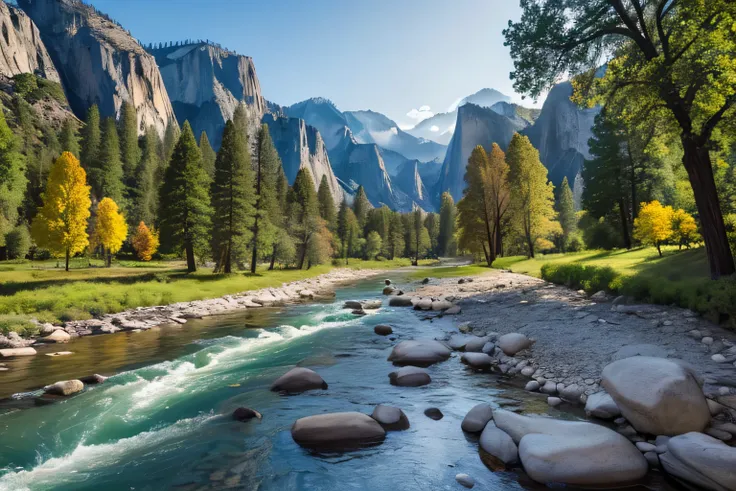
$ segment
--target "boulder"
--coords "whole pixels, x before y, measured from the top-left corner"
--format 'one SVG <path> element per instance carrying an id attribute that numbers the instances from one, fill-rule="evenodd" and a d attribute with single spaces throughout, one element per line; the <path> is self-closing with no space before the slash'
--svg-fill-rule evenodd
<path id="1" fill-rule="evenodd" d="M 557 384 L 551 381 L 546 381 L 544 385 L 540 388 L 540 392 L 550 395 L 553 395 L 557 393 Z"/>
<path id="2" fill-rule="evenodd" d="M 395 288 L 391 286 L 387 286 L 383 288 L 382 293 L 384 295 L 390 295 L 394 293 L 395 292 Z"/>
<path id="3" fill-rule="evenodd" d="M 388 286 L 392 284 L 391 280 L 389 279 L 385 279 L 384 281 L 386 286 Z"/>
<path id="4" fill-rule="evenodd" d="M 461 313 L 462 311 L 461 307 L 457 305 L 454 305 L 443 312 L 446 315 L 456 315 Z"/>
<path id="5" fill-rule="evenodd" d="M 508 434 L 496 427 L 494 423 L 488 423 L 482 431 L 479 441 L 480 447 L 486 452 L 507 465 L 511 465 L 518 462 L 518 450 L 517 446 Z"/>
<path id="6" fill-rule="evenodd" d="M 450 348 L 454 350 L 459 351 L 464 350 L 466 345 L 468 341 L 472 339 L 472 337 L 464 334 L 456 334 L 451 336 L 447 343 Z"/>
<path id="7" fill-rule="evenodd" d="M 513 356 L 517 353 L 532 346 L 535 341 L 520 333 L 509 333 L 499 337 L 497 343 L 499 348 L 508 356 Z"/>
<path id="8" fill-rule="evenodd" d="M 352 309 L 356 310 L 358 309 L 362 309 L 362 305 L 361 302 L 354 300 L 349 300 L 344 302 L 343 307 L 345 309 Z"/>
<path id="9" fill-rule="evenodd" d="M 483 347 L 490 341 L 488 337 L 471 336 L 467 341 L 465 345 L 465 352 L 482 352 Z"/>
<path id="10" fill-rule="evenodd" d="M 298 419 L 291 428 L 291 436 L 297 444 L 309 448 L 351 448 L 360 447 L 381 443 L 385 438 L 386 432 L 377 421 L 367 415 L 357 412 L 342 412 L 316 415 Z"/>
<path id="11" fill-rule="evenodd" d="M 467 352 L 462 354 L 461 359 L 462 362 L 472 368 L 478 370 L 486 370 L 490 369 L 492 364 L 493 360 L 489 355 L 484 353 Z"/>
<path id="12" fill-rule="evenodd" d="M 48 386 L 44 387 L 44 392 L 48 394 L 60 396 L 68 396 L 80 392 L 84 389 L 84 384 L 79 380 L 69 380 L 65 381 L 60 381 Z"/>
<path id="13" fill-rule="evenodd" d="M 621 411 L 613 399 L 608 393 L 602 391 L 589 396 L 586 402 L 585 411 L 587 415 L 601 419 L 614 419 L 621 415 Z"/>
<path id="14" fill-rule="evenodd" d="M 434 340 L 407 340 L 399 343 L 394 347 L 387 360 L 392 362 L 396 365 L 410 365 L 426 367 L 435 363 L 447 360 L 451 354 L 451 350 L 444 344 Z"/>
<path id="15" fill-rule="evenodd" d="M 421 368 L 412 366 L 405 366 L 396 371 L 389 374 L 390 384 L 403 387 L 416 387 L 426 385 L 431 382 L 431 378 L 425 370 Z"/>
<path id="16" fill-rule="evenodd" d="M 49 343 L 68 343 L 71 339 L 70 334 L 65 331 L 61 329 L 57 329 L 47 336 L 39 339 L 40 342 Z"/>
<path id="17" fill-rule="evenodd" d="M 292 369 L 277 379 L 271 386 L 271 391 L 276 391 L 290 393 L 298 393 L 314 389 L 328 389 L 328 384 L 315 372 L 307 368 L 297 367 Z"/>
<path id="18" fill-rule="evenodd" d="M 408 429 L 410 425 L 409 421 L 405 414 L 401 409 L 389 406 L 381 405 L 377 405 L 371 415 L 371 417 L 379 423 L 387 431 L 402 431 Z"/>
<path id="19" fill-rule="evenodd" d="M 452 303 L 446 300 L 436 300 L 431 303 L 431 310 L 436 311 L 444 311 L 452 307 L 453 305 Z"/>
<path id="20" fill-rule="evenodd" d="M 423 284 L 428 284 L 430 282 L 430 278 L 426 277 L 428 278 L 424 278 L 421 282 Z"/>
<path id="21" fill-rule="evenodd" d="M 480 433 L 493 418 L 493 413 L 489 404 L 482 403 L 473 407 L 466 415 L 461 424 L 461 427 L 463 431 L 471 433 Z"/>
<path id="22" fill-rule="evenodd" d="M 103 383 L 109 378 L 98 374 L 94 374 L 87 376 L 82 377 L 78 379 L 86 385 L 95 385 Z"/>
<path id="23" fill-rule="evenodd" d="M 540 388 L 540 383 L 535 380 L 533 380 L 528 382 L 525 386 L 525 390 L 527 391 L 534 392 L 538 391 Z"/>
<path id="24" fill-rule="evenodd" d="M 304 289 L 299 292 L 299 294 L 300 298 L 309 299 L 313 299 L 315 295 L 313 291 L 308 289 Z"/>
<path id="25" fill-rule="evenodd" d="M 351 312 L 353 315 L 360 316 L 364 316 L 368 314 L 362 309 L 356 309 Z"/>
<path id="26" fill-rule="evenodd" d="M 23 348 L 16 348 L 0 349 L 0 358 L 6 358 L 24 356 L 30 356 L 38 354 L 35 349 L 31 347 L 25 347 Z"/>
<path id="27" fill-rule="evenodd" d="M 362 304 L 362 309 L 367 310 L 375 310 L 381 308 L 382 304 L 382 300 L 370 300 L 368 301 L 364 301 Z"/>
<path id="28" fill-rule="evenodd" d="M 374 332 L 379 335 L 384 336 L 385 336 L 389 335 L 393 333 L 392 327 L 387 325 L 379 324 L 374 327 Z"/>
<path id="29" fill-rule="evenodd" d="M 425 416 L 426 416 L 431 419 L 436 421 L 441 420 L 444 416 L 440 409 L 436 408 L 429 408 L 424 411 Z"/>
<path id="30" fill-rule="evenodd" d="M 704 434 L 695 432 L 690 432 L 670 439 L 667 443 L 667 452 L 659 455 L 662 466 L 666 472 L 698 487 L 716 491 L 727 491 L 736 489 L 736 448 L 728 446 L 719 440 Z"/>
<path id="31" fill-rule="evenodd" d="M 468 474 L 460 473 L 455 476 L 456 482 L 457 482 L 464 487 L 469 489 L 474 487 L 475 483 L 474 479 L 470 476 Z"/>
<path id="32" fill-rule="evenodd" d="M 389 300 L 389 306 L 400 307 L 408 307 L 412 306 L 412 297 L 406 296 L 392 296 Z"/>
<path id="33" fill-rule="evenodd" d="M 673 361 L 661 358 L 635 356 L 611 363 L 604 368 L 602 376 L 602 385 L 620 408 L 622 414 L 639 432 L 657 435 L 677 435 L 694 431 L 702 431 L 710 421 L 710 412 L 704 395 L 692 372 L 682 365 Z"/>
<path id="34" fill-rule="evenodd" d="M 504 410 L 494 410 L 494 420 L 497 427 L 507 433 L 515 443 L 519 444 L 519 456 L 526 472 L 534 480 L 541 483 L 561 483 L 569 485 L 588 486 L 606 485 L 612 486 L 637 480 L 643 477 L 648 469 L 648 463 L 639 450 L 625 437 L 605 427 L 585 422 L 562 421 L 547 418 L 523 416 Z"/>
<path id="35" fill-rule="evenodd" d="M 578 402 L 580 397 L 584 393 L 584 389 L 576 384 L 572 384 L 564 387 L 559 393 L 560 397 L 564 400 L 571 402 Z"/>
<path id="36" fill-rule="evenodd" d="M 420 299 L 414 303 L 414 309 L 417 310 L 430 310 L 432 307 L 432 299 L 430 298 L 422 298 Z"/>
<path id="37" fill-rule="evenodd" d="M 254 418 L 262 419 L 262 414 L 259 412 L 250 408 L 244 407 L 239 407 L 232 413 L 233 419 L 238 421 L 245 422 L 249 421 Z"/>

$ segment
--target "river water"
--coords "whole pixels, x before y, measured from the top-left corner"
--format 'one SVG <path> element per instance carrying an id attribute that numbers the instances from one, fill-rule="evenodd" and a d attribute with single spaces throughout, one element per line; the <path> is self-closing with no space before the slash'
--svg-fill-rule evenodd
<path id="1" fill-rule="evenodd" d="M 303 490 L 456 490 L 455 474 L 463 472 L 475 477 L 478 489 L 543 489 L 529 481 L 520 471 L 492 473 L 480 460 L 477 441 L 460 430 L 460 421 L 471 407 L 483 401 L 496 406 L 518 407 L 530 413 L 548 412 L 546 401 L 514 387 L 495 375 L 470 373 L 456 357 L 428 369 L 434 381 L 421 388 L 400 388 L 389 385 L 388 374 L 394 369 L 386 359 L 394 342 L 373 333 L 375 324 L 390 323 L 399 339 L 440 337 L 452 327 L 451 319 L 423 321 L 409 309 L 386 307 L 364 317 L 356 317 L 341 308 L 343 300 L 379 298 L 383 280 L 376 277 L 338 290 L 334 302 L 292 306 L 279 309 L 254 309 L 235 314 L 149 331 L 82 338 L 64 347 L 75 354 L 55 359 L 42 355 L 9 363 L 11 370 L 0 374 L 0 395 L 30 390 L 49 382 L 95 373 L 114 374 L 109 380 L 61 403 L 23 409 L 0 409 L 0 490 L 164 490 L 257 489 L 262 491 Z M 401 407 L 412 423 L 409 431 L 389 432 L 382 445 L 348 453 L 316 454 L 294 444 L 289 429 L 297 418 L 326 412 L 355 411 L 370 413 L 378 403 Z M 330 388 L 287 397 L 268 391 L 271 382 L 297 364 L 317 370 Z M 264 414 L 263 420 L 242 423 L 231 420 L 231 411 L 240 406 L 252 407 Z M 445 416 L 438 422 L 423 415 L 426 408 L 439 407 Z M 401 284 L 401 275 L 392 276 Z"/>

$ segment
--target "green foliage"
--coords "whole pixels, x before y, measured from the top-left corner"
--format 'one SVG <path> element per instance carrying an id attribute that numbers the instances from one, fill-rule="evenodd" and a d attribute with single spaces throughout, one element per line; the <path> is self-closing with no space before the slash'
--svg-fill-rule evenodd
<path id="1" fill-rule="evenodd" d="M 286 207 L 281 203 L 279 187 L 279 180 L 283 177 L 284 181 L 282 184 L 286 186 L 286 180 L 280 158 L 273 144 L 268 126 L 264 123 L 259 129 L 256 142 L 255 183 L 256 200 L 255 205 L 255 218 L 253 225 L 251 272 L 255 272 L 258 258 L 274 252 L 275 242 L 279 240 L 279 229 L 284 223 L 283 211 Z"/>
<path id="2" fill-rule="evenodd" d="M 337 224 L 337 215 L 334 201 L 329 186 L 326 175 L 323 175 L 318 190 L 319 211 L 321 217 L 326 223 L 329 230 L 334 230 Z"/>
<path id="3" fill-rule="evenodd" d="M 30 103 L 34 103 L 48 97 L 53 99 L 63 105 L 67 105 L 67 100 L 63 90 L 60 84 L 37 76 L 31 73 L 23 73 L 13 76 L 14 86 L 14 92 L 21 97 Z"/>
<path id="4" fill-rule="evenodd" d="M 294 182 L 289 192 L 288 201 L 289 229 L 297 245 L 298 254 L 297 269 L 303 269 L 306 260 L 310 242 L 320 230 L 322 220 L 319 215 L 319 206 L 316 192 L 310 171 L 306 168 L 301 168 L 298 172 Z"/>
<path id="5" fill-rule="evenodd" d="M 369 260 L 374 259 L 380 253 L 382 246 L 382 240 L 380 235 L 376 231 L 372 231 L 368 233 L 366 238 L 365 253 L 365 258 Z"/>
<path id="6" fill-rule="evenodd" d="M 354 198 L 352 209 L 358 221 L 359 226 L 362 234 L 367 221 L 368 211 L 373 208 L 368 198 L 362 185 L 358 187 L 358 188 Z"/>
<path id="7" fill-rule="evenodd" d="M 119 124 L 119 146 L 126 186 L 131 188 L 135 187 L 135 175 L 141 157 L 138 138 L 137 112 L 134 105 L 128 101 L 124 101 L 121 108 Z"/>
<path id="8" fill-rule="evenodd" d="M 575 210 L 573 194 L 568 182 L 567 177 L 564 178 L 558 192 L 557 205 L 558 219 L 562 228 L 563 252 L 567 244 L 569 237 L 577 230 L 577 216 Z"/>
<path id="9" fill-rule="evenodd" d="M 439 223 L 439 234 L 437 239 L 438 243 L 438 256 L 452 256 L 456 255 L 456 244 L 454 236 L 456 215 L 457 213 L 453 198 L 449 192 L 444 192 L 441 197 L 441 203 Z"/>
<path id="10" fill-rule="evenodd" d="M 31 237 L 28 228 L 25 224 L 21 224 L 12 229 L 5 237 L 5 244 L 7 255 L 9 259 L 24 259 L 28 253 L 32 245 Z"/>
<path id="11" fill-rule="evenodd" d="M 232 272 L 232 263 L 242 263 L 246 260 L 247 247 L 252 237 L 251 227 L 254 221 L 254 204 L 256 197 L 254 192 L 253 175 L 247 143 L 244 135 L 239 132 L 232 121 L 227 121 L 223 135 L 222 144 L 215 163 L 215 174 L 212 186 L 212 205 L 214 210 L 212 236 L 212 244 L 213 258 L 216 264 L 215 272 Z M 200 164 L 199 168 L 204 172 Z"/>
<path id="12" fill-rule="evenodd" d="M 82 139 L 80 160 L 83 167 L 87 172 L 91 184 L 95 179 L 93 169 L 97 169 L 100 167 L 99 162 L 101 140 L 100 115 L 98 107 L 95 103 L 88 109 L 85 124 L 82 129 Z"/>
<path id="13" fill-rule="evenodd" d="M 25 192 L 28 181 L 25 174 L 26 170 L 26 163 L 24 157 L 19 151 L 17 139 L 7 124 L 2 107 L 0 107 L 0 247 L 5 245 L 5 235 L 13 229 L 18 222 L 20 209 L 22 205 Z"/>
<path id="14" fill-rule="evenodd" d="M 191 272 L 196 270 L 195 251 L 205 251 L 208 247 L 211 219 L 210 199 L 207 187 L 209 180 L 201 164 L 201 156 L 190 125 L 186 121 L 165 173 L 160 193 L 160 210 L 159 214 L 161 243 L 164 249 L 173 252 L 184 249 L 187 259 L 187 268 Z"/>
<path id="15" fill-rule="evenodd" d="M 63 121 L 59 139 L 62 151 L 67 151 L 73 154 L 75 157 L 80 158 L 81 149 L 79 141 L 78 130 L 78 126 L 76 120 L 70 117 Z"/>
<path id="16" fill-rule="evenodd" d="M 158 134 L 153 126 L 148 126 L 142 139 L 142 157 L 137 171 L 136 182 L 137 180 L 136 203 L 132 214 L 130 213 L 129 223 L 132 227 L 142 221 L 148 224 L 155 224 L 158 210 L 158 192 L 160 184 L 156 180 L 158 171 L 161 166 L 158 150 L 160 143 Z"/>
<path id="17" fill-rule="evenodd" d="M 414 258 L 412 264 L 418 265 L 419 260 L 425 257 L 429 251 L 431 246 L 431 242 L 429 232 L 424 225 L 423 215 L 421 209 L 417 209 L 408 215 L 407 219 L 409 226 L 405 229 L 406 239 L 407 255 Z"/>
<path id="18" fill-rule="evenodd" d="M 345 258 L 346 265 L 349 258 L 353 256 L 359 247 L 360 228 L 356 217 L 353 211 L 347 204 L 345 200 L 342 200 L 337 217 L 337 236 L 341 245 L 341 257 Z"/>
<path id="19" fill-rule="evenodd" d="M 120 157 L 120 144 L 118 136 L 117 129 L 114 119 L 110 118 L 106 118 L 103 122 L 103 131 L 100 149 L 98 174 L 99 178 L 97 182 L 99 187 L 95 190 L 98 201 L 107 196 L 120 205 L 122 209 L 126 209 L 124 196 L 125 190 L 123 164 Z"/>
<path id="20" fill-rule="evenodd" d="M 176 120 L 171 120 L 168 124 L 165 131 L 163 140 L 159 148 L 159 160 L 161 164 L 158 173 L 156 181 L 162 183 L 167 168 L 171 160 L 172 155 L 181 135 L 181 131 Z"/>
<path id="21" fill-rule="evenodd" d="M 389 259 L 393 259 L 397 257 L 400 257 L 405 249 L 405 233 L 404 222 L 400 213 L 396 212 L 392 212 L 390 217 L 388 243 Z"/>
<path id="22" fill-rule="evenodd" d="M 424 226 L 427 230 L 429 235 L 430 245 L 429 249 L 436 257 L 438 254 L 438 243 L 440 228 L 439 219 L 439 215 L 435 213 L 428 213 L 424 220 Z"/>
<path id="23" fill-rule="evenodd" d="M 202 155 L 202 166 L 210 179 L 213 179 L 215 174 L 215 168 L 216 154 L 211 145 L 206 132 L 202 131 L 200 135 L 199 144 L 199 148 Z"/>

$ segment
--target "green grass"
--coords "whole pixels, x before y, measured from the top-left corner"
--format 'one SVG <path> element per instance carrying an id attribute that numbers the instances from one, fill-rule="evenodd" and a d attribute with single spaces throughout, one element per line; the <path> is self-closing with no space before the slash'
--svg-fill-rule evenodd
<path id="1" fill-rule="evenodd" d="M 243 291 L 278 286 L 284 283 L 313 277 L 330 271 L 334 266 L 323 265 L 304 270 L 281 270 L 267 271 L 264 266 L 257 274 L 239 273 L 214 275 L 208 268 L 194 273 L 186 273 L 182 261 L 144 263 L 133 261 L 122 262 L 111 268 L 97 267 L 80 267 L 88 262 L 75 261 L 75 267 L 68 272 L 56 267 L 56 260 L 37 262 L 0 262 L 0 332 L 16 331 L 28 333 L 32 326 L 28 320 L 35 318 L 43 322 L 55 322 L 90 318 L 141 306 L 159 305 L 217 297 Z M 389 269 L 409 265 L 409 260 L 379 261 L 351 260 L 348 267 L 354 269 Z"/>
<path id="2" fill-rule="evenodd" d="M 418 270 L 411 273 L 409 277 L 412 279 L 421 279 L 426 277 L 439 278 L 461 277 L 478 275 L 491 271 L 491 269 L 486 266 L 476 264 L 471 265 L 442 267 L 435 267 L 430 269 Z"/>

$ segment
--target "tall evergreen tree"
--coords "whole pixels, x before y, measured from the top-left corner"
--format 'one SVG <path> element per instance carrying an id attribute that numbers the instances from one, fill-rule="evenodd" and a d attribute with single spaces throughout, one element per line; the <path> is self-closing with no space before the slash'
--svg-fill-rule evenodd
<path id="1" fill-rule="evenodd" d="M 353 210 L 358 222 L 362 234 L 363 233 L 367 220 L 368 211 L 373 207 L 368 199 L 362 184 L 360 185 L 357 190 L 353 203 Z"/>
<path id="2" fill-rule="evenodd" d="M 345 261 L 346 266 L 350 258 L 357 248 L 359 236 L 359 227 L 357 219 L 353 211 L 343 198 L 337 216 L 337 235 L 341 245 L 341 254 Z"/>
<path id="3" fill-rule="evenodd" d="M 149 225 L 153 225 L 156 221 L 158 208 L 158 193 L 159 187 L 156 181 L 156 176 L 160 166 L 158 148 L 159 150 L 160 141 L 158 134 L 153 126 L 149 126 L 146 130 L 142 142 L 142 156 L 137 173 L 138 190 L 136 203 L 134 212 L 129 220 L 129 224 L 131 229 L 138 223 L 142 221 Z"/>
<path id="4" fill-rule="evenodd" d="M 297 265 L 298 269 L 303 269 L 310 241 L 318 231 L 321 219 L 319 215 L 319 206 L 316 193 L 310 171 L 306 168 L 301 168 L 298 172 L 293 185 L 289 193 L 289 206 L 288 211 L 291 224 L 290 230 L 295 239 L 299 251 Z"/>
<path id="5" fill-rule="evenodd" d="M 2 107 L 0 107 L 0 249 L 4 249 L 6 245 L 6 235 L 16 226 L 28 181 L 25 174 L 26 166 L 24 157 L 19 151 L 18 140 L 7 124 Z M 0 257 L 5 258 L 4 254 Z"/>
<path id="6" fill-rule="evenodd" d="M 287 218 L 282 210 L 287 210 L 288 204 L 288 194 L 289 190 L 288 181 L 279 158 L 279 164 L 277 169 L 276 184 L 276 205 L 271 214 L 271 222 L 277 229 L 277 234 L 273 249 L 269 270 L 273 270 L 277 255 L 281 255 L 286 248 L 290 252 L 295 250 L 295 246 L 290 236 L 286 230 Z"/>
<path id="7" fill-rule="evenodd" d="M 130 188 L 135 187 L 135 176 L 141 156 L 140 153 L 138 133 L 137 114 L 135 106 L 130 101 L 124 101 L 121 108 L 119 124 L 120 150 L 121 157 L 126 184 Z"/>
<path id="8" fill-rule="evenodd" d="M 449 192 L 444 192 L 441 197 L 441 201 L 439 225 L 438 247 L 440 256 L 447 256 L 454 255 L 453 252 L 456 213 L 456 209 L 453 198 Z"/>
<path id="9" fill-rule="evenodd" d="M 80 160 L 83 167 L 87 172 L 89 184 L 91 185 L 93 190 L 99 189 L 100 185 L 99 180 L 99 160 L 101 141 L 101 136 L 100 115 L 98 107 L 95 103 L 88 109 L 85 121 L 85 125 L 82 129 L 81 154 Z"/>
<path id="10" fill-rule="evenodd" d="M 438 254 L 438 242 L 440 229 L 439 226 L 439 215 L 435 213 L 428 213 L 424 220 L 424 225 L 428 232 L 430 241 L 430 249 L 434 254 Z"/>
<path id="11" fill-rule="evenodd" d="M 283 172 L 280 159 L 271 139 L 270 132 L 267 125 L 263 124 L 257 132 L 255 149 L 256 155 L 254 168 L 255 172 L 255 192 L 256 196 L 254 218 L 252 230 L 252 243 L 251 272 L 255 274 L 258 260 L 266 251 L 270 252 L 273 261 L 274 244 L 279 236 L 277 228 L 284 221 L 280 216 L 284 211 L 279 205 L 278 192 L 277 188 L 279 176 L 279 171 Z"/>
<path id="12" fill-rule="evenodd" d="M 337 217 L 336 212 L 335 205 L 329 186 L 326 175 L 323 175 L 318 189 L 318 198 L 320 215 L 327 224 L 328 229 L 331 231 L 335 231 Z"/>
<path id="13" fill-rule="evenodd" d="M 70 117 L 66 119 L 62 124 L 60 136 L 60 143 L 63 151 L 67 151 L 71 153 L 76 157 L 80 156 L 81 149 L 78 134 L 78 127 L 76 121 Z"/>
<path id="14" fill-rule="evenodd" d="M 109 197 L 118 204 L 124 210 L 126 209 L 124 195 L 125 190 L 123 165 L 120 156 L 120 147 L 116 125 L 114 119 L 110 118 L 106 118 L 103 122 L 103 133 L 99 156 L 100 166 L 99 170 L 100 174 L 99 188 L 96 192 L 97 199 L 100 200 L 105 197 Z"/>
<path id="15" fill-rule="evenodd" d="M 159 219 L 162 245 L 170 251 L 182 250 L 186 253 L 187 268 L 189 272 L 196 271 L 195 250 L 206 249 L 211 221 L 210 197 L 207 187 L 209 180 L 201 164 L 201 156 L 191 126 L 185 122 L 166 171 L 160 193 L 160 208 Z"/>
<path id="16" fill-rule="evenodd" d="M 389 241 L 389 254 L 388 259 L 393 259 L 400 256 L 403 252 L 405 248 L 405 240 L 404 223 L 401 214 L 397 212 L 392 212 L 390 217 L 388 243 Z"/>
<path id="17" fill-rule="evenodd" d="M 245 136 L 239 133 L 232 121 L 228 121 L 224 129 L 222 143 L 215 164 L 215 173 L 212 189 L 213 220 L 212 247 L 215 264 L 215 272 L 232 273 L 232 262 L 243 263 L 246 256 L 248 245 L 252 237 L 251 227 L 254 221 L 254 203 L 256 199 L 254 188 L 250 157 Z"/>
<path id="18" fill-rule="evenodd" d="M 165 131 L 163 139 L 159 148 L 159 161 L 161 165 L 157 173 L 157 182 L 160 186 L 171 159 L 175 147 L 179 140 L 181 133 L 179 126 L 175 119 L 168 123 Z"/>
<path id="19" fill-rule="evenodd" d="M 390 230 L 391 210 L 385 204 L 379 208 L 374 208 L 369 211 L 366 229 L 366 235 L 374 231 L 381 237 L 381 249 L 380 253 L 385 257 L 389 257 L 390 253 L 389 250 L 390 244 L 388 239 Z"/>
<path id="20" fill-rule="evenodd" d="M 424 226 L 424 222 L 421 209 L 417 208 L 409 215 L 409 220 L 410 226 L 409 230 L 410 239 L 408 244 L 410 255 L 413 258 L 411 263 L 417 267 L 419 259 L 423 258 L 429 249 L 431 244 L 428 229 Z"/>
<path id="21" fill-rule="evenodd" d="M 573 194 L 568 182 L 567 177 L 564 177 L 558 192 L 557 207 L 558 219 L 562 228 L 562 248 L 563 252 L 566 250 L 567 244 L 570 237 L 575 231 L 577 227 L 577 219 L 575 209 Z"/>
<path id="22" fill-rule="evenodd" d="M 216 153 L 213 149 L 210 143 L 206 132 L 202 130 L 199 141 L 199 146 L 202 157 L 202 165 L 211 180 L 214 178 L 215 170 Z"/>
<path id="23" fill-rule="evenodd" d="M 247 109 L 245 104 L 241 102 L 236 107 L 234 111 L 232 120 L 238 132 L 242 135 L 247 139 L 248 135 L 248 114 Z"/>

